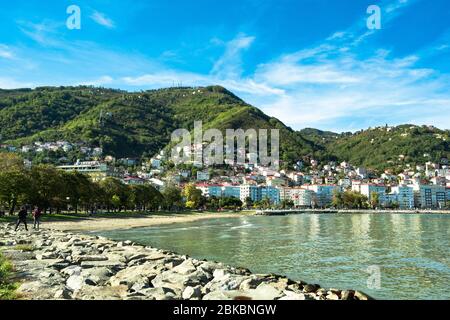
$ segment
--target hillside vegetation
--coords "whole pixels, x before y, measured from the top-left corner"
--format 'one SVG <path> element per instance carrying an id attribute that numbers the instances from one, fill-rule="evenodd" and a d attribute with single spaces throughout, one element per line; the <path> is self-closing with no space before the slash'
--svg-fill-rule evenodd
<path id="1" fill-rule="evenodd" d="M 406 125 L 393 128 L 380 128 L 351 133 L 340 134 L 312 129 L 294 131 L 275 118 L 268 116 L 222 87 L 216 86 L 197 88 L 170 88 L 131 93 L 118 90 L 81 86 L 79 87 L 43 87 L 34 89 L 0 90 L 0 142 L 20 146 L 40 141 L 66 140 L 73 143 L 84 143 L 90 146 L 103 148 L 104 153 L 119 157 L 132 157 L 151 156 L 169 144 L 172 131 L 179 128 L 193 129 L 195 121 L 202 120 L 204 129 L 215 128 L 223 131 L 227 129 L 250 128 L 280 129 L 280 155 L 285 165 L 301 160 L 308 160 L 313 157 L 323 161 L 349 161 L 354 164 L 380 169 L 405 163 L 422 163 L 428 161 L 438 161 L 443 157 L 450 157 L 449 144 L 450 132 L 430 127 L 421 127 Z"/>

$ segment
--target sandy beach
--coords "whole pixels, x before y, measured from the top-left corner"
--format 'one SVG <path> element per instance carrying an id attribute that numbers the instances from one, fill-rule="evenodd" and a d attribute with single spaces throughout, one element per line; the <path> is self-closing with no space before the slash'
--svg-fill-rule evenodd
<path id="1" fill-rule="evenodd" d="M 102 218 L 88 217 L 78 221 L 60 221 L 44 222 L 41 227 L 64 231 L 97 231 L 104 230 L 125 229 L 141 227 L 148 227 L 158 225 L 189 222 L 206 219 L 217 218 L 236 218 L 248 215 L 250 213 L 196 213 L 194 214 L 191 213 L 187 214 L 175 214 L 135 217 L 124 217 L 112 218 L 114 217 Z"/>

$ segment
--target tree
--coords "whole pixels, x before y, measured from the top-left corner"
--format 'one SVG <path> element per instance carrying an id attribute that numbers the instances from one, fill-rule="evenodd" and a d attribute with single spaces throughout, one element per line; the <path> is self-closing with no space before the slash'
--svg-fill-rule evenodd
<path id="1" fill-rule="evenodd" d="M 13 214 L 18 203 L 27 201 L 30 195 L 30 180 L 28 175 L 23 172 L 16 170 L 10 170 L 6 171 L 0 171 L 0 202 L 9 209 L 9 215 Z"/>
<path id="2" fill-rule="evenodd" d="M 252 199 L 249 197 L 248 196 L 245 200 L 245 206 L 248 208 L 246 209 L 253 207 L 254 204 Z"/>
<path id="3" fill-rule="evenodd" d="M 120 212 L 122 206 L 127 204 L 129 193 L 128 187 L 116 178 L 109 177 L 104 180 L 100 182 L 100 185 L 103 190 L 103 193 L 105 197 L 104 202 L 106 204 L 108 211 L 112 208 Z"/>
<path id="4" fill-rule="evenodd" d="M 285 199 L 281 201 L 280 206 L 283 209 L 292 208 L 294 207 L 294 203 L 293 201 L 288 199 Z"/>
<path id="5" fill-rule="evenodd" d="M 379 198 L 379 194 L 376 192 L 372 192 L 370 196 L 370 204 L 372 208 L 372 209 L 376 209 L 379 205 L 380 201 Z"/>
<path id="6" fill-rule="evenodd" d="M 226 209 L 230 209 L 237 210 L 237 209 L 242 207 L 243 204 L 241 200 L 233 197 L 224 197 L 219 199 L 219 206 L 222 208 Z"/>
<path id="7" fill-rule="evenodd" d="M 333 192 L 332 205 L 333 207 L 338 208 L 342 208 L 344 204 L 343 194 L 336 189 Z"/>
<path id="8" fill-rule="evenodd" d="M 23 159 L 18 155 L 14 153 L 2 152 L 0 152 L 0 171 L 11 170 L 23 170 L 24 168 Z"/>
<path id="9" fill-rule="evenodd" d="M 182 197 L 181 190 L 177 187 L 173 185 L 169 185 L 165 187 L 162 193 L 164 198 L 164 205 L 167 210 L 170 210 L 182 208 Z"/>
<path id="10" fill-rule="evenodd" d="M 48 165 L 39 165 L 37 166 L 33 166 L 30 172 L 31 184 L 30 203 L 38 206 L 46 211 L 49 209 L 51 213 L 52 207 L 60 207 L 65 200 L 61 191 L 64 190 L 64 184 L 61 178 L 62 172 L 58 171 L 55 167 Z"/>
<path id="11" fill-rule="evenodd" d="M 197 189 L 194 184 L 187 184 L 184 188 L 182 194 L 182 195 L 185 199 L 186 203 L 186 207 L 190 209 L 197 209 L 202 205 L 205 203 L 201 190 Z"/>

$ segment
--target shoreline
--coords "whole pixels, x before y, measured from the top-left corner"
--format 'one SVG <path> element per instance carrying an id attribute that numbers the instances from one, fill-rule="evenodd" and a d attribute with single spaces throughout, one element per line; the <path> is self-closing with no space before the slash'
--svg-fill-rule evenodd
<path id="1" fill-rule="evenodd" d="M 137 244 L 131 241 L 114 241 L 103 237 L 48 229 L 29 232 L 11 230 L 9 224 L 0 224 L 0 250 L 15 266 L 15 281 L 20 283 L 17 292 L 19 299 L 46 300 L 225 300 L 369 300 L 373 298 L 357 290 L 326 289 L 317 284 L 308 284 L 302 281 L 294 281 L 284 276 L 273 274 L 255 274 L 244 268 L 229 266 L 219 262 L 196 259 L 168 251 Z"/>
<path id="2" fill-rule="evenodd" d="M 205 213 L 185 214 L 181 213 L 179 214 L 167 215 L 161 216 L 161 215 L 137 217 L 109 217 L 105 218 L 87 217 L 82 220 L 76 221 L 54 221 L 41 223 L 43 226 L 50 229 L 63 231 L 80 232 L 107 231 L 122 229 L 129 229 L 171 224 L 192 222 L 201 220 L 219 218 L 236 218 L 248 216 L 254 214 L 244 213 Z"/>
<path id="3" fill-rule="evenodd" d="M 404 214 L 439 215 L 443 215 L 450 214 L 450 210 L 387 210 L 365 209 L 298 209 L 276 210 L 272 210 L 257 210 L 255 215 L 260 216 L 283 215 L 308 214 Z"/>
<path id="4" fill-rule="evenodd" d="M 172 213 L 137 216 L 115 216 L 104 217 L 88 216 L 75 220 L 63 220 L 45 221 L 41 222 L 44 228 L 62 231 L 79 232 L 89 232 L 102 231 L 123 230 L 156 226 L 180 223 L 186 223 L 209 219 L 238 218 L 253 216 L 276 216 L 306 214 L 337 214 L 341 215 L 350 214 L 379 214 L 383 215 L 390 214 L 402 214 L 411 215 L 415 214 L 426 215 L 443 215 L 450 214 L 449 210 L 351 210 L 315 209 L 298 209 L 294 210 L 263 210 L 236 212 L 216 213 L 212 212 L 202 213 Z M 8 223 L 15 223 L 15 220 Z M 29 223 L 31 226 L 31 219 Z"/>

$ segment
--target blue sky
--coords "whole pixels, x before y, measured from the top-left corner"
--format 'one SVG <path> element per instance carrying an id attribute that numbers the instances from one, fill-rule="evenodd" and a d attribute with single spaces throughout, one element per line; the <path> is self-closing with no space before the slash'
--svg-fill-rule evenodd
<path id="1" fill-rule="evenodd" d="M 219 84 L 225 86 L 245 100 L 296 129 L 311 127 L 336 131 L 352 131 L 377 125 L 410 123 L 434 125 L 446 129 L 450 128 L 450 5 L 449 0 L 266 0 L 196 1 L 134 0 L 111 1 L 103 0 L 39 0 L 20 0 L 0 3 L 0 88 L 34 87 L 45 85 L 70 85 L 87 84 L 135 91 L 170 86 L 177 82 L 187 86 Z M 366 25 L 368 5 L 378 5 L 381 9 L 382 30 L 369 30 Z M 78 5 L 81 10 L 81 30 L 69 30 L 66 26 L 68 5 Z"/>

